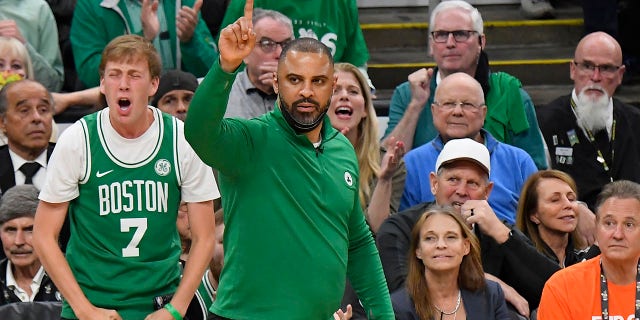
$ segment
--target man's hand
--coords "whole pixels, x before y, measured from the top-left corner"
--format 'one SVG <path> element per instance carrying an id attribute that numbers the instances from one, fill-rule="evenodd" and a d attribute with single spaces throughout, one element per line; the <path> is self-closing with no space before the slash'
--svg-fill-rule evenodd
<path id="1" fill-rule="evenodd" d="M 202 6 L 203 0 L 196 0 L 194 4 L 193 8 L 187 6 L 183 6 L 178 13 L 176 19 L 177 35 L 180 41 L 185 43 L 190 41 L 192 38 L 199 20 L 198 14 Z"/>
<path id="2" fill-rule="evenodd" d="M 334 320 L 350 320 L 352 317 L 352 308 L 351 304 L 348 304 L 346 309 L 348 310 L 345 312 L 340 309 L 339 309 L 335 312 L 333 316 Z"/>
<path id="3" fill-rule="evenodd" d="M 493 238 L 498 244 L 502 244 L 508 240 L 510 229 L 503 223 L 499 220 L 495 213 L 486 200 L 467 200 L 461 207 L 461 214 L 469 226 L 477 225 L 483 233 Z"/>
<path id="4" fill-rule="evenodd" d="M 422 107 L 426 104 L 430 96 L 430 83 L 434 72 L 433 68 L 427 69 L 423 68 L 414 72 L 408 76 L 408 80 L 410 84 L 412 102 L 414 102 L 418 105 Z"/>
<path id="5" fill-rule="evenodd" d="M 530 315 L 529 305 L 526 299 L 519 294 L 514 288 L 508 285 L 494 275 L 485 272 L 485 278 L 493 281 L 498 283 L 503 291 L 504 292 L 505 300 L 511 304 L 517 311 L 521 315 L 529 319 Z"/>
<path id="6" fill-rule="evenodd" d="M 122 318 L 118 313 L 116 310 L 106 309 L 101 308 L 93 307 L 93 311 L 90 314 L 86 315 L 82 315 L 76 314 L 80 320 L 85 320 L 83 319 L 92 320 L 122 320 Z"/>
<path id="7" fill-rule="evenodd" d="M 0 36 L 6 36 L 4 37 L 14 38 L 18 40 L 25 45 L 26 41 L 21 33 L 19 28 L 14 20 L 0 20 Z"/>
<path id="8" fill-rule="evenodd" d="M 502 283 L 501 285 L 504 292 L 505 296 L 505 300 L 511 304 L 517 311 L 521 315 L 529 319 L 530 314 L 529 305 L 526 299 L 523 297 L 514 289 L 512 287 Z"/>
<path id="9" fill-rule="evenodd" d="M 595 232 L 596 228 L 595 215 L 587 206 L 584 202 L 574 202 L 574 207 L 573 208 L 577 215 L 578 223 L 576 228 L 577 234 L 583 241 L 587 246 L 592 246 L 595 242 Z"/>
<path id="10" fill-rule="evenodd" d="M 265 86 L 272 87 L 273 85 L 275 74 L 276 76 L 278 61 L 267 61 L 259 65 L 260 76 L 258 77 L 258 81 Z"/>
<path id="11" fill-rule="evenodd" d="M 160 29 L 160 24 L 158 18 L 157 12 L 159 4 L 159 0 L 142 0 L 141 16 L 140 17 L 143 30 L 143 37 L 152 42 L 158 34 Z"/>
<path id="12" fill-rule="evenodd" d="M 419 117 L 425 106 L 430 96 L 430 84 L 434 71 L 432 68 L 427 69 L 423 68 L 414 72 L 408 76 L 408 81 L 410 85 L 411 99 L 406 107 L 404 114 L 395 127 L 387 136 L 393 136 L 397 139 L 403 141 L 406 150 L 412 150 L 414 138 Z M 385 138 L 381 144 L 388 149 L 393 147 L 388 138 Z"/>
<path id="13" fill-rule="evenodd" d="M 256 39 L 256 35 L 253 31 L 252 21 L 253 9 L 253 0 L 247 0 L 244 9 L 244 16 L 240 17 L 234 23 L 229 25 L 221 30 L 218 46 L 220 53 L 220 64 L 222 69 L 226 72 L 234 72 L 242 62 L 245 57 L 249 55 L 255 45 Z"/>

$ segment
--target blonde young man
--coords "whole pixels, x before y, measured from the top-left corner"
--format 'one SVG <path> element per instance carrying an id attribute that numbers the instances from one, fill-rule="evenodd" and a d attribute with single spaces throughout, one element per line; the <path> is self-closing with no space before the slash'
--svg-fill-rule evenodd
<path id="1" fill-rule="evenodd" d="M 178 319 L 184 315 L 212 255 L 214 242 L 213 199 L 219 196 L 211 169 L 202 163 L 184 139 L 182 122 L 148 105 L 149 98 L 157 91 L 161 66 L 159 55 L 151 43 L 136 35 L 115 37 L 104 49 L 100 66 L 100 90 L 105 96 L 109 107 L 85 117 L 67 129 L 54 151 L 34 224 L 34 245 L 45 267 L 65 298 L 62 319 Z M 177 211 L 181 199 L 187 202 L 192 238 L 190 257 L 181 276 L 178 260 L 181 250 L 176 227 Z M 56 238 L 66 215 L 71 219 L 71 234 L 66 259 L 57 247 Z"/>

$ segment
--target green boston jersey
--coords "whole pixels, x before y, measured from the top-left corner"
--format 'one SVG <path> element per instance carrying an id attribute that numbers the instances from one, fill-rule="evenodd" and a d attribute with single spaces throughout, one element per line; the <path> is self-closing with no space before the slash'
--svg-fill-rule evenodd
<path id="1" fill-rule="evenodd" d="M 165 115 L 154 108 L 156 119 L 151 126 L 157 126 L 157 139 L 151 155 L 135 163 L 126 163 L 116 157 L 112 149 L 116 143 L 106 138 L 102 117 L 108 117 L 108 109 L 84 117 L 81 122 L 85 136 L 87 160 L 85 173 L 79 185 L 79 196 L 70 202 L 69 213 L 71 228 L 71 236 L 66 253 L 66 257 L 75 277 L 87 298 L 97 307 L 117 310 L 123 319 L 142 319 L 153 311 L 153 298 L 157 296 L 172 293 L 176 290 L 180 280 L 179 256 L 181 248 L 176 226 L 177 211 L 180 199 L 180 180 L 176 148 L 177 134 L 175 118 Z M 76 318 L 66 301 L 61 315 L 66 318 Z M 137 152 L 135 140 L 123 140 L 130 152 Z"/>

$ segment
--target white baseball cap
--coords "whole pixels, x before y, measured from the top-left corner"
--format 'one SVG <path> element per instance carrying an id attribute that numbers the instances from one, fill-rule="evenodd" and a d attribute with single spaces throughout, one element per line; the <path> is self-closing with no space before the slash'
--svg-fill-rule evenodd
<path id="1" fill-rule="evenodd" d="M 488 175 L 490 172 L 490 155 L 488 150 L 485 145 L 468 138 L 462 139 L 454 139 L 447 142 L 438 156 L 435 167 L 436 173 L 440 168 L 440 167 L 457 160 L 467 160 L 477 163 Z"/>

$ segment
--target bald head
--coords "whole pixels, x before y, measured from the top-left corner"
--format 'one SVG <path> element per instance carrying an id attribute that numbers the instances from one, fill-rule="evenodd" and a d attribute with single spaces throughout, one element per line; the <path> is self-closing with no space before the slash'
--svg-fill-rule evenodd
<path id="1" fill-rule="evenodd" d="M 435 100 L 439 102 L 441 101 L 440 97 L 446 94 L 454 94 L 458 93 L 462 94 L 464 92 L 469 98 L 473 98 L 475 103 L 484 101 L 484 94 L 481 85 L 472 77 L 466 73 L 462 72 L 458 72 L 445 77 L 436 88 L 435 96 Z"/>
<path id="2" fill-rule="evenodd" d="M 621 83 L 625 68 L 622 62 L 622 52 L 619 43 L 611 36 L 603 32 L 594 32 L 583 37 L 577 46 L 575 51 L 574 60 L 570 65 L 570 76 L 574 83 L 574 88 L 577 94 L 583 94 L 593 100 L 603 97 L 607 99 L 613 95 L 616 89 Z"/>
<path id="3" fill-rule="evenodd" d="M 480 131 L 483 125 L 487 109 L 485 105 L 483 91 L 481 86 L 474 78 L 467 74 L 462 72 L 458 72 L 445 77 L 436 88 L 435 97 L 432 107 L 434 126 L 443 140 L 445 142 L 451 139 L 470 138 L 481 142 L 481 136 Z"/>
<path id="4" fill-rule="evenodd" d="M 48 90 L 41 84 L 35 81 L 26 79 L 7 84 L 0 91 L 0 128 L 7 137 L 9 148 L 25 160 L 33 160 L 47 149 L 52 130 L 53 106 L 53 100 Z"/>
<path id="5" fill-rule="evenodd" d="M 593 50 L 605 53 L 615 61 L 617 65 L 622 65 L 622 51 L 618 42 L 608 34 L 604 32 L 595 32 L 587 35 L 581 39 L 576 48 L 574 58 L 577 60 Z"/>

